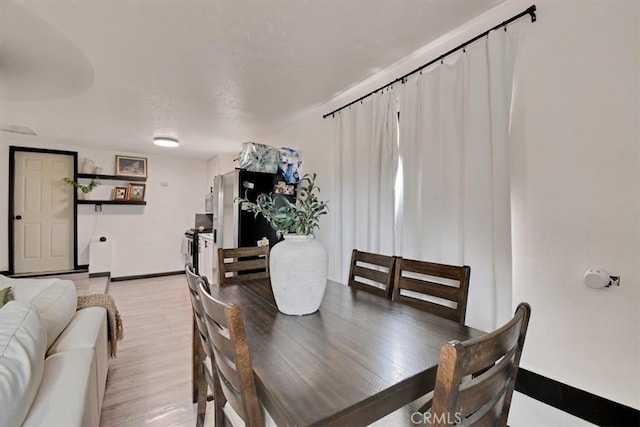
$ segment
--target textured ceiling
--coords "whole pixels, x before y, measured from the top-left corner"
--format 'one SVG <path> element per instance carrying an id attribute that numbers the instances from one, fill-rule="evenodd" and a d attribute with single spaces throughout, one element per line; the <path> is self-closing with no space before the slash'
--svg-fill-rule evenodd
<path id="1" fill-rule="evenodd" d="M 210 157 L 218 151 L 235 151 L 244 140 L 260 141 L 260 136 L 277 128 L 297 114 L 324 103 L 433 40 L 505 0 L 97 0 L 0 0 L 0 127 L 11 125 L 31 127 L 39 136 L 20 136 L 48 144 L 107 147 L 134 152 L 160 152 L 150 144 L 154 133 L 172 134 L 181 140 L 181 148 L 174 149 L 177 155 Z M 0 131 L 0 141 L 9 134 Z"/>

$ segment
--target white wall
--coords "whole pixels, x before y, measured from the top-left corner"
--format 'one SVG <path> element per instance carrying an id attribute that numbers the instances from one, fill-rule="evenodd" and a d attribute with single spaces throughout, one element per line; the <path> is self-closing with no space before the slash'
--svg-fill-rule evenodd
<path id="1" fill-rule="evenodd" d="M 317 240 L 321 242 L 329 249 L 333 244 L 333 216 L 337 213 L 332 208 L 331 202 L 334 182 L 333 157 L 333 134 L 334 120 L 322 120 L 322 110 L 312 110 L 301 115 L 283 129 L 275 134 L 265 138 L 259 142 L 278 147 L 289 147 L 298 150 L 303 160 L 300 172 L 301 176 L 305 173 L 318 173 L 316 183 L 320 190 L 320 198 L 329 202 L 329 213 L 320 218 L 320 227 L 316 234 Z M 340 281 L 344 279 L 334 276 L 334 268 L 332 264 L 332 257 L 329 257 L 329 271 L 327 276 L 331 279 Z"/>
<path id="2" fill-rule="evenodd" d="M 194 213 L 204 211 L 204 197 L 207 190 L 207 161 L 181 158 L 169 155 L 152 155 L 93 150 L 69 146 L 51 146 L 36 137 L 15 136 L 8 134 L 0 134 L 0 168 L 4 173 L 0 174 L 0 199 L 4 208 L 0 209 L 0 224 L 7 224 L 8 188 L 8 145 L 72 151 L 77 151 L 80 165 L 85 157 L 92 159 L 97 166 L 103 167 L 105 174 L 113 174 L 115 164 L 115 154 L 129 154 L 148 158 L 148 174 L 145 197 L 147 206 L 102 205 L 102 212 L 94 212 L 94 205 L 78 205 L 78 264 L 89 263 L 89 244 L 104 235 L 113 244 L 111 277 L 151 274 L 183 270 L 184 259 L 180 252 L 185 230 L 194 226 Z M 0 227 L 0 271 L 8 269 L 8 243 L 6 227 Z M 115 185 L 122 185 L 122 181 L 104 181 L 93 192 L 93 199 L 110 198 L 111 188 Z"/>
<path id="3" fill-rule="evenodd" d="M 512 122 L 513 307 L 520 301 L 528 301 L 534 310 L 521 366 L 529 370 L 634 408 L 640 408 L 640 230 L 639 75 L 639 39 L 640 3 L 635 0 L 537 0 L 538 23 L 520 22 L 509 30 L 521 32 Z M 318 171 L 324 198 L 332 199 L 334 172 L 332 158 L 334 121 L 321 115 L 376 88 L 528 7 L 532 2 L 511 0 L 412 55 L 321 107 L 302 116 L 263 142 L 278 146 L 286 145 L 298 148 L 304 156 L 304 171 Z M 538 425 L 543 418 L 548 425 L 584 425 L 580 420 L 518 395 L 514 397 L 512 416 L 521 425 Z M 582 276 L 589 267 L 603 267 L 622 277 L 622 287 L 595 291 L 582 285 Z M 322 220 L 319 238 L 329 248 L 333 247 L 332 216 L 338 214 L 330 210 L 329 216 Z"/>
<path id="4" fill-rule="evenodd" d="M 237 152 L 235 153 L 219 153 L 212 158 L 208 161 L 207 174 L 207 181 L 208 185 L 207 189 L 213 186 L 214 177 L 218 175 L 223 174 L 232 170 L 237 167 L 237 163 L 235 160 L 238 156 Z M 241 145 L 242 144 L 238 144 L 238 151 L 239 152 Z"/>
<path id="5" fill-rule="evenodd" d="M 544 0 L 538 1 L 539 21 L 528 28 L 520 50 L 522 55 L 518 64 L 512 127 L 513 140 L 512 187 L 513 200 L 514 302 L 525 300 L 533 306 L 532 320 L 522 365 L 533 371 L 635 408 L 640 408 L 640 231 L 640 162 L 639 101 L 640 3 L 634 0 Z M 595 291 L 582 284 L 583 275 L 589 267 L 602 267 L 622 277 L 622 287 Z"/>

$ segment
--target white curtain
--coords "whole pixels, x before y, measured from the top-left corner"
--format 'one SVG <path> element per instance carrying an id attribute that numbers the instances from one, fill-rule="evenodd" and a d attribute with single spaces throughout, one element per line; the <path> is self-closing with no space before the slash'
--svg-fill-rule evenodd
<path id="1" fill-rule="evenodd" d="M 390 255 L 394 255 L 396 251 L 394 245 L 395 238 L 394 191 L 398 159 L 397 138 L 397 109 L 393 91 L 388 90 L 383 93 L 373 95 L 364 101 L 340 112 L 336 122 L 336 135 L 338 142 L 335 153 L 336 178 L 335 199 L 330 202 L 335 216 L 335 239 L 336 245 L 333 252 L 336 280 L 346 283 L 352 249 L 356 249 Z"/>
<path id="2" fill-rule="evenodd" d="M 447 58 L 444 63 L 408 80 L 403 89 L 400 107 L 400 158 L 402 162 L 403 199 L 399 254 L 407 258 L 471 266 L 467 324 L 486 330 L 492 330 L 511 316 L 511 253 L 509 163 L 508 134 L 515 42 L 510 32 L 499 30 L 490 33 L 488 37 Z"/>

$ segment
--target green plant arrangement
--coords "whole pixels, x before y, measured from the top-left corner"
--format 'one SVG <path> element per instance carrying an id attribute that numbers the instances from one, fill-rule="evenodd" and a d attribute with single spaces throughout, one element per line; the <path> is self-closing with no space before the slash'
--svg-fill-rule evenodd
<path id="1" fill-rule="evenodd" d="M 242 203 L 242 209 L 254 212 L 256 217 L 260 213 L 277 232 L 278 236 L 291 233 L 301 235 L 313 235 L 315 229 L 319 227 L 319 217 L 328 213 L 327 202 L 319 200 L 316 192 L 320 193 L 320 188 L 315 185 L 317 173 L 304 175 L 297 187 L 295 204 L 283 197 L 275 199 L 269 194 L 260 194 L 255 203 L 246 198 L 235 198 Z"/>
<path id="2" fill-rule="evenodd" d="M 86 194 L 90 192 L 96 187 L 101 183 L 97 180 L 92 178 L 90 182 L 86 185 L 81 184 L 78 182 L 71 179 L 72 178 L 65 177 L 64 179 L 65 183 L 66 183 L 80 189 L 81 192 Z"/>

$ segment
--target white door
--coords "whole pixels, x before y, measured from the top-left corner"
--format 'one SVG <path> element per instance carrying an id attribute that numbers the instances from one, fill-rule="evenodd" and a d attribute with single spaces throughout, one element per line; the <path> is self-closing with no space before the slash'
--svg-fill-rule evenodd
<path id="1" fill-rule="evenodd" d="M 64 177 L 73 177 L 74 169 L 74 157 L 70 155 L 16 151 L 14 159 L 14 249 L 13 253 L 14 273 L 34 273 L 67 271 L 74 269 L 73 254 L 73 193 L 74 189 L 63 181 Z"/>

